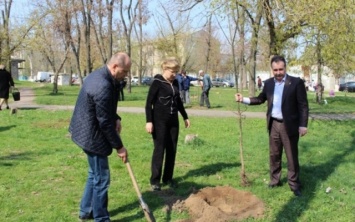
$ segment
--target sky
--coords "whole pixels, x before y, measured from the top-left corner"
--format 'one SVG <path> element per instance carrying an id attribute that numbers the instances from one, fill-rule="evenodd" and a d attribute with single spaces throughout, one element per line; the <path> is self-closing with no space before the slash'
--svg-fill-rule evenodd
<path id="1" fill-rule="evenodd" d="M 171 9 L 172 6 L 171 3 L 172 0 L 145 0 L 148 2 L 148 6 L 150 13 L 151 17 L 148 23 L 144 28 L 145 32 L 149 33 L 156 30 L 156 24 L 155 20 L 163 21 L 161 15 L 165 14 L 163 10 L 160 6 L 160 3 L 164 5 L 167 9 L 171 11 L 171 17 L 174 18 L 174 14 L 179 14 L 178 10 L 175 8 Z M 11 16 L 13 24 L 17 23 L 21 23 L 26 21 L 26 17 L 29 16 L 30 11 L 33 4 L 35 4 L 33 0 L 13 0 L 11 12 Z M 203 10 L 203 6 L 201 3 L 197 5 L 192 9 L 191 18 L 191 23 L 189 23 L 193 28 L 197 29 L 201 28 L 204 24 L 205 20 L 202 15 L 206 12 Z M 3 0 L 0 0 L 0 8 L 3 9 Z M 115 14 L 118 18 L 118 12 L 115 12 Z"/>

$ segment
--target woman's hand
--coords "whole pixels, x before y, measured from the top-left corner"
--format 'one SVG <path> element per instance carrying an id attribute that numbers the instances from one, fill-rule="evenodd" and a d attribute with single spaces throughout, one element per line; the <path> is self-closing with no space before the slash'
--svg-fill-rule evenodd
<path id="1" fill-rule="evenodd" d="M 187 120 L 184 120 L 185 124 L 185 128 L 189 128 L 190 127 L 190 123 L 189 119 L 185 119 Z"/>
<path id="2" fill-rule="evenodd" d="M 153 123 L 151 122 L 147 122 L 146 125 L 146 131 L 151 134 L 152 134 L 153 130 Z"/>

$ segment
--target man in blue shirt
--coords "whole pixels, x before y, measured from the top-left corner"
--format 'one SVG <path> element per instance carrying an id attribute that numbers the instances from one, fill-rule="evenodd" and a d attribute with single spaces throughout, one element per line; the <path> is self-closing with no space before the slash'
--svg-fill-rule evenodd
<path id="1" fill-rule="evenodd" d="M 190 102 L 189 90 L 191 81 L 194 81 L 199 79 L 197 78 L 191 77 L 186 75 L 186 71 L 184 70 L 181 72 L 182 76 L 182 81 L 181 88 L 182 86 L 181 94 L 182 92 L 183 101 L 185 104 L 189 104 Z"/>
<path id="2" fill-rule="evenodd" d="M 209 91 L 212 85 L 209 75 L 207 74 L 202 70 L 200 70 L 199 73 L 200 76 L 203 77 L 202 83 L 201 85 L 202 91 L 200 101 L 200 106 L 204 106 L 204 103 L 206 103 L 206 107 L 209 108 L 210 108 L 209 95 Z"/>
<path id="3" fill-rule="evenodd" d="M 178 82 L 178 85 L 180 96 L 183 102 L 185 102 L 184 99 L 183 95 L 184 95 L 182 84 L 184 83 L 182 83 L 183 79 L 182 73 L 177 73 L 175 78 Z"/>

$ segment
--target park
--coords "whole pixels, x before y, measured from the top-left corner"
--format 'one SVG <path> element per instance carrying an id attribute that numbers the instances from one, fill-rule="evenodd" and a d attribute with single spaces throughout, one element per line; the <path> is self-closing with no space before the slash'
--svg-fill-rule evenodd
<path id="1" fill-rule="evenodd" d="M 211 93 L 211 116 L 197 115 L 207 110 L 199 108 L 196 99 L 192 101 L 191 107 L 187 107 L 187 113 L 198 113 L 190 116 L 192 126 L 188 129 L 181 127 L 179 139 L 175 176 L 180 186 L 174 190 L 163 186 L 161 193 L 151 192 L 149 184 L 149 170 L 151 154 L 153 147 L 151 136 L 144 131 L 145 115 L 139 112 L 120 112 L 120 107 L 144 108 L 145 97 L 148 87 L 143 86 L 132 87 L 132 94 L 128 94 L 126 100 L 119 102 L 118 112 L 122 117 L 123 130 L 121 135 L 125 145 L 129 151 L 130 161 L 145 201 L 154 214 L 156 221 L 217 221 L 216 216 L 227 221 L 239 221 L 238 215 L 230 212 L 232 208 L 238 206 L 252 214 L 246 214 L 244 219 L 248 221 L 352 221 L 354 217 L 355 188 L 353 180 L 354 174 L 354 130 L 355 120 L 346 118 L 340 119 L 327 118 L 327 113 L 342 116 L 353 115 L 355 97 L 352 93 L 344 94 L 338 93 L 335 97 L 327 98 L 328 105 L 316 104 L 314 91 L 308 93 L 311 110 L 309 126 L 309 134 L 300 140 L 301 179 L 304 184 L 304 195 L 300 198 L 294 197 L 287 185 L 271 190 L 267 188 L 268 178 L 268 150 L 265 117 L 243 117 L 244 162 L 250 186 L 242 186 L 240 179 L 240 164 L 237 116 L 219 116 L 219 112 L 235 113 L 236 105 L 233 96 L 236 89 L 222 88 L 212 88 Z M 10 101 L 10 107 L 18 107 L 17 113 L 12 115 L 6 111 L 1 112 L 1 145 L 0 168 L 2 173 L 0 203 L 4 221 L 76 221 L 78 205 L 86 176 L 87 167 L 84 153 L 71 141 L 68 132 L 68 126 L 79 87 L 60 87 L 60 95 L 51 93 L 51 84 L 33 83 L 19 81 L 15 84 L 20 88 L 30 88 L 34 93 L 34 101 L 26 104 L 26 94 L 22 96 L 21 101 Z M 112 221 L 146 221 L 125 166 L 115 155 L 111 155 L 110 160 L 112 175 L 109 195 L 110 199 L 109 210 Z M 210 209 L 191 197 L 199 190 L 204 192 L 198 194 L 211 199 Z M 259 113 L 265 111 L 265 107 L 245 107 L 245 113 Z M 184 144 L 184 137 L 189 134 L 197 134 L 198 138 L 191 143 Z M 197 209 L 208 209 L 206 214 L 210 220 L 200 215 Z M 226 198 L 214 202 L 213 195 L 219 194 Z M 286 165 L 283 166 L 283 182 L 286 182 Z M 198 87 L 192 87 L 192 96 L 198 91 Z M 216 213 L 212 206 L 219 206 L 220 211 Z"/>
<path id="2" fill-rule="evenodd" d="M 129 161 L 137 183 L 132 183 L 130 172 L 116 155 L 109 155 L 111 178 L 108 209 L 111 221 L 138 222 L 147 220 L 143 205 L 136 192 L 138 187 L 156 222 L 222 222 L 249 221 L 282 222 L 337 221 L 344 222 L 355 221 L 355 105 L 355 94 L 349 87 L 355 82 L 354 1 L 308 0 L 291 1 L 249 0 L 106 0 L 52 0 L 2 0 L 0 4 L 2 15 L 0 22 L 0 62 L 13 77 L 17 91 L 16 97 L 10 93 L 9 108 L 0 109 L 0 210 L 2 220 L 11 222 L 26 221 L 78 221 L 78 210 L 88 171 L 87 156 L 72 140 L 68 129 L 79 91 L 92 72 L 105 65 L 116 52 L 125 52 L 130 56 L 132 64 L 125 80 L 124 98 L 118 102 L 117 112 L 122 118 L 122 131 L 120 136 L 129 154 Z M 213 87 L 210 91 L 211 108 L 200 107 L 201 88 L 198 83 L 190 88 L 191 103 L 184 106 L 192 125 L 186 129 L 181 118 L 174 177 L 179 186 L 175 188 L 163 185 L 158 193 L 153 191 L 149 180 L 152 154 L 154 147 L 151 135 L 145 131 L 146 118 L 144 109 L 151 79 L 161 71 L 161 62 L 168 57 L 175 57 L 181 69 L 196 78 L 200 70 L 204 70 L 219 87 Z M 268 135 L 265 112 L 268 108 L 266 103 L 259 106 L 248 106 L 234 101 L 236 92 L 251 97 L 258 95 L 263 86 L 257 86 L 257 76 L 264 82 L 275 74 L 270 68 L 270 59 L 275 55 L 282 55 L 287 61 L 286 72 L 295 79 L 302 78 L 307 90 L 306 94 L 309 105 L 308 134 L 300 138 L 298 146 L 302 195 L 292 193 L 288 185 L 286 156 L 282 156 L 281 186 L 270 188 Z"/>

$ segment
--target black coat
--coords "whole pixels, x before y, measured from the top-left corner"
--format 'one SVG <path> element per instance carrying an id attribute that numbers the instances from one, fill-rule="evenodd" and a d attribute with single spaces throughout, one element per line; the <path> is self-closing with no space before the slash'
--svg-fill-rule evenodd
<path id="1" fill-rule="evenodd" d="M 0 72 L 0 98 L 8 99 L 9 97 L 9 90 L 10 86 L 14 86 L 13 78 L 12 77 L 10 73 L 4 69 L 1 69 Z"/>
<path id="2" fill-rule="evenodd" d="M 118 84 L 114 79 L 106 66 L 105 66 L 91 73 L 85 80 L 79 94 L 70 124 L 69 130 L 71 133 L 72 140 L 80 147 L 86 151 L 100 155 L 107 156 L 111 154 L 113 148 L 121 148 L 123 145 L 121 140 L 115 129 L 116 120 L 120 118 L 117 114 L 118 90 Z"/>
<path id="3" fill-rule="evenodd" d="M 298 135 L 298 127 L 307 127 L 309 110 L 307 96 L 303 80 L 299 78 L 293 77 L 288 75 L 287 74 L 283 91 L 281 108 L 284 122 L 287 132 L 289 136 L 293 136 Z M 267 115 L 267 126 L 269 131 L 271 127 L 271 115 L 273 103 L 275 83 L 274 78 L 270 78 L 265 81 L 263 91 L 256 97 L 250 98 L 250 105 L 257 105 L 263 103 L 267 100 L 268 104 Z"/>
<path id="4" fill-rule="evenodd" d="M 171 115 L 175 115 L 180 112 L 184 119 L 188 119 L 188 116 L 183 105 L 180 95 L 178 81 L 175 79 L 172 84 L 165 80 L 161 74 L 157 74 L 154 78 L 149 90 L 147 97 L 145 110 L 146 112 L 146 122 L 153 122 L 154 118 L 161 118 L 168 119 Z"/>

